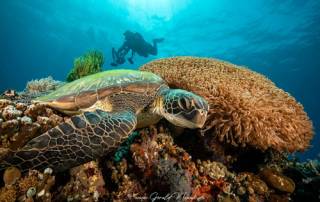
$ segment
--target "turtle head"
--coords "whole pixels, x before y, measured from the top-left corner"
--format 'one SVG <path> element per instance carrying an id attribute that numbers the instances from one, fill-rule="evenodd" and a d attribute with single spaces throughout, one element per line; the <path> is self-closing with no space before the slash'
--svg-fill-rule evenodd
<path id="1" fill-rule="evenodd" d="M 157 110 L 159 114 L 165 118 L 170 122 L 175 125 L 186 128 L 202 128 L 206 120 L 209 107 L 205 99 L 197 95 L 187 91 L 179 89 L 168 89 L 162 93 L 162 94 L 159 98 L 157 106 Z"/>

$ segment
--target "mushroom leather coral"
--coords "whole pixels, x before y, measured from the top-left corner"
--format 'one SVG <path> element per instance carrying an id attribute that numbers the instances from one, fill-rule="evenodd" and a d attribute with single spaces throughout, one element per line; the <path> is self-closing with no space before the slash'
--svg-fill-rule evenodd
<path id="1" fill-rule="evenodd" d="M 173 58 L 161 59 L 153 61 L 142 66 L 140 69 L 146 71 L 150 71 L 159 75 L 168 82 L 171 87 L 177 87 L 192 91 L 206 98 L 210 105 L 210 112 L 206 123 L 202 131 L 207 135 L 212 135 L 222 141 L 238 146 L 250 145 L 256 148 L 263 150 L 270 148 L 280 151 L 291 152 L 304 150 L 308 147 L 314 133 L 312 123 L 304 110 L 302 105 L 286 92 L 276 87 L 274 83 L 266 77 L 247 68 L 238 66 L 225 62 L 207 58 L 187 57 L 175 57 Z"/>

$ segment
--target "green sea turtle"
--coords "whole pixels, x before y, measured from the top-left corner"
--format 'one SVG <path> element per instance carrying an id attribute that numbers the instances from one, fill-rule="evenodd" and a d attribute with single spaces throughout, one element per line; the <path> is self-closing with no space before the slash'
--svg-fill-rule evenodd
<path id="1" fill-rule="evenodd" d="M 155 123 L 163 117 L 175 125 L 187 128 L 201 128 L 205 122 L 209 108 L 207 102 L 201 97 L 192 93 L 179 89 L 170 89 L 160 77 L 152 73 L 132 70 L 111 70 L 84 77 L 64 85 L 48 95 L 38 98 L 35 102 L 43 103 L 62 112 L 73 115 L 68 121 L 53 128 L 39 136 L 31 140 L 22 148 L 16 151 L 10 151 L 6 158 L 1 162 L 1 168 L 13 165 L 18 167 L 23 171 L 30 169 L 42 169 L 48 167 L 52 168 L 58 172 L 98 158 L 115 149 L 125 140 L 132 131 L 139 127 L 143 127 L 150 124 Z"/>

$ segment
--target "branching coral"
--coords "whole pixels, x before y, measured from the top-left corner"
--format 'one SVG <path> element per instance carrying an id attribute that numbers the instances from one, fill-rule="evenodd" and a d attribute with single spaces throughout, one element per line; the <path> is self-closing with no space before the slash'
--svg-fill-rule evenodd
<path id="1" fill-rule="evenodd" d="M 244 67 L 240 67 L 229 63 L 207 58 L 183 57 L 178 57 L 174 58 L 160 59 L 149 63 L 141 67 L 141 70 L 150 71 L 159 75 L 166 80 L 171 87 L 177 87 L 192 91 L 206 98 L 210 105 L 210 112 L 205 126 L 202 132 L 216 136 L 219 140 L 236 145 L 250 145 L 259 149 L 264 150 L 271 148 L 281 151 L 286 151 L 293 152 L 299 150 L 303 150 L 308 147 L 313 135 L 313 128 L 312 124 L 304 110 L 302 105 L 286 92 L 276 87 L 274 83 L 262 75 L 248 69 Z"/>
<path id="2" fill-rule="evenodd" d="M 66 80 L 69 82 L 91 74 L 97 73 L 102 71 L 102 66 L 104 62 L 104 58 L 102 52 L 98 51 L 90 51 L 84 55 L 75 59 L 74 61 L 74 65 L 67 77 Z"/>

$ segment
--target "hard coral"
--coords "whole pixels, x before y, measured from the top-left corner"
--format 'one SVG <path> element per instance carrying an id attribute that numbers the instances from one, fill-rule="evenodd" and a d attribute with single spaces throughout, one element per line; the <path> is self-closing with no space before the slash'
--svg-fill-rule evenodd
<path id="1" fill-rule="evenodd" d="M 32 80 L 27 83 L 26 87 L 26 91 L 29 93 L 38 93 L 47 92 L 55 89 L 62 84 L 62 82 L 54 80 L 51 76 L 46 77 L 48 78 L 44 78 L 36 80 Z"/>
<path id="2" fill-rule="evenodd" d="M 15 202 L 16 200 L 16 196 L 17 194 L 15 189 L 13 189 L 15 188 L 11 186 L 9 187 L 2 187 L 0 190 L 0 201 L 3 202 Z"/>
<path id="3" fill-rule="evenodd" d="M 16 109 L 14 106 L 10 105 L 8 105 L 8 106 L 4 108 L 2 112 L 2 116 L 4 119 L 5 120 L 11 120 L 16 118 L 22 115 L 22 112 L 21 111 Z"/>
<path id="4" fill-rule="evenodd" d="M 262 75 L 246 68 L 238 66 L 225 62 L 207 58 L 185 57 L 176 57 L 174 58 L 162 59 L 151 62 L 142 66 L 140 70 L 150 71 L 159 75 L 166 80 L 171 87 L 176 87 L 192 91 L 206 98 L 210 105 L 210 112 L 205 126 L 203 132 L 216 136 L 219 140 L 236 145 L 250 145 L 259 149 L 264 150 L 271 148 L 281 151 L 286 151 L 293 152 L 299 150 L 303 150 L 308 147 L 313 135 L 313 128 L 312 124 L 304 110 L 302 105 L 286 92 L 276 87 L 274 83 Z"/>
<path id="5" fill-rule="evenodd" d="M 2 107 L 0 106 L 0 146 L 4 148 L 9 148 L 15 150 L 21 148 L 26 142 L 50 129 L 63 122 L 64 118 L 60 114 L 44 105 L 40 104 L 29 104 L 18 102 L 11 102 L 13 101 L 2 99 L 4 100 L 0 100 L 0 105 L 3 103 Z"/>
<path id="6" fill-rule="evenodd" d="M 21 178 L 21 172 L 16 168 L 8 168 L 4 175 L 5 186 L 0 189 L 0 201 L 34 201 L 33 198 L 36 201 L 51 201 L 51 195 L 50 190 L 55 182 L 55 177 L 50 174 L 46 173 L 42 173 L 35 170 L 30 170 L 27 175 Z"/>
<path id="7" fill-rule="evenodd" d="M 66 79 L 69 82 L 91 74 L 93 74 L 102 71 L 102 66 L 104 62 L 104 58 L 102 52 L 98 51 L 90 51 L 84 55 L 75 59 L 74 61 L 74 65 L 72 69 L 68 75 Z"/>
<path id="8" fill-rule="evenodd" d="M 70 169 L 71 179 L 62 189 L 55 200 L 58 201 L 73 201 L 71 200 L 78 201 L 98 201 L 99 198 L 103 197 L 106 193 L 105 186 L 104 188 L 105 182 L 103 178 L 101 170 L 98 165 L 95 161 L 92 161 L 76 167 Z"/>
<path id="9" fill-rule="evenodd" d="M 137 173 L 131 172 L 129 170 L 127 161 L 124 157 L 121 162 L 117 162 L 110 160 L 106 163 L 108 169 L 111 173 L 111 182 L 113 182 L 116 188 L 116 190 L 112 191 L 110 195 L 112 201 L 118 202 L 123 201 L 136 201 L 136 199 L 140 199 L 147 198 L 146 193 L 146 191 L 147 187 L 143 186 L 141 180 L 142 179 L 135 174 Z M 129 165 L 131 167 L 132 169 L 132 165 Z"/>
<path id="10" fill-rule="evenodd" d="M 14 167 L 10 167 L 6 169 L 3 176 L 3 180 L 6 186 L 12 185 L 16 183 L 16 181 L 20 179 L 21 178 L 21 174 L 20 170 Z"/>
<path id="11" fill-rule="evenodd" d="M 285 175 L 291 178 L 295 183 L 295 189 L 294 193 L 292 197 L 293 201 L 319 201 L 320 193 L 320 162 L 317 160 L 309 160 L 305 162 L 292 161 L 288 163 L 288 167 L 284 169 L 284 171 Z"/>
<path id="12" fill-rule="evenodd" d="M 282 192 L 286 192 L 291 193 L 295 190 L 295 184 L 293 180 L 283 175 L 279 172 L 274 169 L 269 168 L 265 168 L 261 170 L 260 174 L 264 181 L 268 183 L 268 185 Z"/>
<path id="13" fill-rule="evenodd" d="M 160 185 L 163 185 L 169 189 L 169 193 L 174 193 L 186 196 L 190 196 L 190 195 L 192 191 L 191 184 L 191 180 L 188 176 L 187 171 L 182 168 L 180 164 L 177 163 L 174 159 L 170 158 L 168 159 L 160 159 L 158 164 L 155 167 L 155 175 L 158 180 Z"/>
<path id="14" fill-rule="evenodd" d="M 157 134 L 154 130 L 153 133 L 148 134 L 146 131 L 142 131 L 140 136 L 142 140 L 142 142 L 138 144 L 136 143 L 132 144 L 130 148 L 135 165 L 144 173 L 144 176 L 150 176 L 152 172 L 152 168 L 156 163 L 157 165 L 159 154 L 159 146 L 156 141 L 157 136 L 154 134 Z"/>

